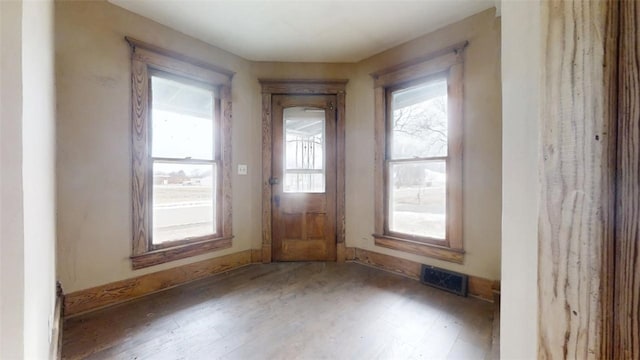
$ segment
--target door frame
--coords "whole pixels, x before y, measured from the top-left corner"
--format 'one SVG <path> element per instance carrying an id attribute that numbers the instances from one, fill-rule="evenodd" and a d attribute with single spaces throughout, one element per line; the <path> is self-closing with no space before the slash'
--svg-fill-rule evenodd
<path id="1" fill-rule="evenodd" d="M 262 89 L 262 223 L 262 263 L 268 263 L 272 262 L 272 190 L 269 180 L 272 176 L 272 114 L 271 107 L 273 95 L 335 95 L 337 100 L 336 109 L 336 223 L 336 261 L 345 262 L 345 95 L 345 89 L 348 79 L 299 79 L 295 80 L 279 79 L 259 79 Z"/>

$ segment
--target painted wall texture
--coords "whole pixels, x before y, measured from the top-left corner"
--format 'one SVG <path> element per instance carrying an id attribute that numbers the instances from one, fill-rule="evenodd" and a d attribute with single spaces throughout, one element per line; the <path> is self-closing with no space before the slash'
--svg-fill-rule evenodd
<path id="1" fill-rule="evenodd" d="M 55 248 L 56 244 L 55 213 L 56 204 L 55 183 L 55 110 L 53 18 L 53 1 L 12 1 L 0 3 L 2 56 L 0 61 L 1 95 L 0 113 L 2 117 L 0 163 L 1 214 L 0 237 L 0 359 L 49 359 L 51 348 L 51 334 L 56 296 Z"/>
<path id="2" fill-rule="evenodd" d="M 501 295 L 501 356 L 506 359 L 537 359 L 538 285 L 538 207 L 539 183 L 538 144 L 540 124 L 540 90 L 541 48 L 540 1 L 504 1 L 502 8 L 502 61 L 503 125 L 502 145 L 503 151 L 502 254 L 509 254 L 502 259 Z"/>
<path id="3" fill-rule="evenodd" d="M 491 279 L 500 279 L 501 167 L 500 22 L 491 9 L 358 63 L 338 64 L 250 62 L 105 2 L 56 2 L 56 65 L 58 85 L 58 238 L 58 272 L 65 291 L 70 292 L 205 259 L 261 246 L 261 109 L 260 78 L 347 78 L 346 155 L 346 226 L 347 244 Z M 130 54 L 123 36 L 130 36 L 237 72 L 233 79 L 233 220 L 234 238 L 233 248 L 135 271 L 130 266 L 131 234 Z M 469 40 L 465 66 L 465 93 L 464 242 L 467 253 L 464 266 L 380 248 L 373 245 L 373 115 L 373 82 L 368 73 L 422 55 L 464 40 Z M 248 164 L 248 176 L 238 176 L 235 170 L 238 164 Z"/>
<path id="4" fill-rule="evenodd" d="M 356 72 L 350 79 L 347 90 L 346 161 L 346 231 L 347 245 L 387 254 L 493 280 L 500 280 L 501 158 L 501 136 L 500 19 L 495 17 L 495 10 L 491 9 L 372 57 L 357 64 Z M 374 104 L 373 81 L 369 74 L 373 72 L 438 50 L 466 40 L 470 41 L 465 53 L 464 73 L 463 202 L 463 242 L 466 253 L 464 263 L 460 265 L 374 246 L 372 235 L 374 229 L 373 176 L 374 166 Z"/>

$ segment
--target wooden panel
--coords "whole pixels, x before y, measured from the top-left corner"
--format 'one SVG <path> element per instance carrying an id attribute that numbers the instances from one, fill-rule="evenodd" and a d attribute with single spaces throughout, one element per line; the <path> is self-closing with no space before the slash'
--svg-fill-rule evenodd
<path id="1" fill-rule="evenodd" d="M 344 92 L 340 92 L 337 96 L 337 116 L 336 139 L 336 175 L 337 179 L 336 190 L 336 229 L 337 243 L 340 244 L 345 242 L 345 230 L 346 226 L 345 215 L 345 134 L 345 115 L 346 101 Z M 344 258 L 338 257 L 338 261 L 344 261 Z"/>
<path id="2" fill-rule="evenodd" d="M 387 236 L 375 234 L 374 233 L 375 245 L 401 251 L 435 258 L 452 262 L 462 264 L 464 260 L 464 252 L 461 250 L 455 250 L 440 246 L 429 244 L 420 243 L 403 239 L 397 239 Z"/>
<path id="3" fill-rule="evenodd" d="M 385 90 L 382 86 L 374 89 L 375 122 L 374 127 L 375 144 L 374 153 L 374 207 L 374 229 L 376 234 L 384 234 L 385 213 L 386 205 L 385 207 L 384 172 L 384 167 L 386 143 L 386 123 L 385 125 L 386 111 Z"/>
<path id="4" fill-rule="evenodd" d="M 464 102 L 463 87 L 463 65 L 460 63 L 452 66 L 449 71 L 448 81 L 448 110 L 449 123 L 448 132 L 448 153 L 449 155 L 447 163 L 447 215 L 446 234 L 449 247 L 453 249 L 463 249 L 463 191 L 462 187 L 463 177 L 463 108 Z"/>
<path id="5" fill-rule="evenodd" d="M 221 116 L 222 114 L 221 134 L 225 135 L 220 137 L 222 156 L 222 196 L 218 198 L 222 200 L 221 206 L 222 210 L 222 233 L 223 237 L 228 237 L 232 236 L 232 180 L 231 176 L 232 172 L 232 103 L 231 87 L 223 84 L 220 88 Z"/>
<path id="6" fill-rule="evenodd" d="M 346 119 L 345 114 L 345 87 L 348 80 L 340 79 L 335 80 L 303 79 L 286 80 L 278 79 L 260 79 L 262 90 L 262 172 L 263 176 L 262 199 L 262 262 L 269 263 L 272 259 L 272 201 L 273 193 L 269 180 L 272 175 L 272 153 L 273 149 L 272 128 L 272 95 L 277 94 L 295 95 L 306 94 L 337 94 L 336 145 L 336 204 L 335 215 L 336 219 L 335 230 L 338 244 L 344 242 L 345 235 L 344 172 L 344 142 L 345 136 L 344 132 Z"/>
<path id="7" fill-rule="evenodd" d="M 354 261 L 364 264 L 372 266 L 403 275 L 416 280 L 420 280 L 421 264 L 413 261 L 382 254 L 358 248 L 351 248 L 354 254 Z M 494 289 L 500 289 L 499 281 L 490 280 L 474 276 L 468 275 L 469 279 L 468 289 L 471 296 L 477 297 L 490 302 L 494 302 Z"/>
<path id="8" fill-rule="evenodd" d="M 64 302 L 64 315 L 67 317 L 130 300 L 211 275 L 249 264 L 251 260 L 251 250 L 245 251 L 165 270 L 80 291 L 65 295 Z"/>
<path id="9" fill-rule="evenodd" d="M 217 238 L 194 243 L 190 243 L 146 252 L 142 254 L 133 256 L 131 257 L 132 267 L 135 270 L 176 260 L 190 257 L 208 252 L 230 248 L 232 245 L 232 237 L 228 237 L 224 238 Z"/>
<path id="10" fill-rule="evenodd" d="M 417 79 L 421 77 L 425 77 L 446 71 L 454 64 L 462 63 L 462 54 L 460 53 L 449 52 L 449 53 L 425 62 L 420 62 L 382 75 L 374 76 L 374 86 L 376 87 L 387 86 L 391 84 L 397 84 Z"/>
<path id="11" fill-rule="evenodd" d="M 299 214 L 282 213 L 282 237 L 285 239 L 303 239 L 303 214 L 297 213 Z"/>
<path id="12" fill-rule="evenodd" d="M 262 246 L 263 252 L 262 259 L 264 263 L 271 263 L 272 227 L 272 215 L 271 211 L 272 191 L 269 181 L 272 173 L 271 169 L 272 159 L 272 139 L 271 108 L 271 94 L 263 94 L 262 97 L 262 181 Z"/>
<path id="13" fill-rule="evenodd" d="M 347 79 L 321 80 L 294 79 L 292 80 L 268 79 L 259 79 L 262 86 L 262 90 L 263 94 L 281 94 L 292 95 L 311 94 L 326 95 L 344 93 L 345 86 L 348 81 Z"/>
<path id="14" fill-rule="evenodd" d="M 421 264 L 408 260 L 365 250 L 356 247 L 355 252 L 355 261 L 361 263 L 373 266 L 404 275 L 413 279 L 420 280 Z"/>
<path id="15" fill-rule="evenodd" d="M 488 301 L 495 302 L 495 295 L 494 290 L 499 288 L 499 282 L 473 276 L 469 276 L 468 281 L 468 291 L 472 296 L 481 298 Z"/>
<path id="16" fill-rule="evenodd" d="M 336 260 L 336 188 L 337 184 L 336 151 L 336 95 L 316 95 L 310 96 L 288 95 L 277 95 L 272 97 L 272 175 L 279 178 L 284 172 L 284 138 L 285 134 L 283 121 L 284 109 L 299 106 L 319 108 L 324 109 L 325 123 L 325 146 L 324 150 L 325 174 L 325 191 L 321 193 L 290 193 L 284 192 L 283 180 L 271 186 L 272 197 L 280 199 L 271 206 L 272 216 L 272 240 L 273 258 L 280 261 Z M 313 241 L 319 237 L 323 238 L 324 245 L 320 245 Z M 321 224 L 322 228 L 318 229 Z"/>
<path id="17" fill-rule="evenodd" d="M 132 194 L 133 198 L 133 236 L 132 251 L 133 255 L 139 255 L 149 250 L 149 241 L 150 235 L 147 230 L 150 226 L 149 221 L 149 212 L 147 199 L 149 195 L 149 190 L 148 186 L 150 182 L 148 178 L 150 169 L 147 161 L 149 149 L 148 148 L 149 125 L 147 120 L 148 116 L 148 105 L 149 101 L 148 86 L 149 78 L 146 64 L 136 60 L 132 60 L 132 160 L 133 190 Z"/>
<path id="18" fill-rule="evenodd" d="M 618 123 L 616 241 L 615 300 L 614 359 L 640 359 L 640 229 L 639 224 L 640 212 L 640 7 L 638 1 L 623 1 L 619 3 L 620 9 L 619 76 Z"/>
<path id="19" fill-rule="evenodd" d="M 262 261 L 262 256 L 263 250 L 261 249 L 251 249 L 251 263 L 261 263 Z"/>
<path id="20" fill-rule="evenodd" d="M 321 239 L 327 236 L 325 232 L 327 219 L 326 213 L 307 213 L 305 222 L 306 234 L 306 240 L 312 240 Z"/>
<path id="21" fill-rule="evenodd" d="M 305 261 L 326 261 L 329 253 L 328 245 L 324 239 L 317 240 L 309 239 L 305 239 L 302 241 L 299 239 L 288 239 L 284 238 L 281 243 L 281 250 L 280 254 L 274 253 L 274 256 L 277 255 L 277 260 L 282 261 L 301 261 L 302 258 Z"/>
<path id="22" fill-rule="evenodd" d="M 169 50 L 129 37 L 125 37 L 126 40 L 135 52 L 142 52 L 141 50 L 145 49 L 145 57 L 150 59 L 151 62 L 155 61 L 158 62 L 165 61 L 166 58 L 178 60 L 182 62 L 191 64 L 200 68 L 225 76 L 225 80 L 220 82 L 221 83 L 230 81 L 235 72 L 225 69 L 221 67 L 198 60 L 184 55 L 184 54 Z"/>
<path id="23" fill-rule="evenodd" d="M 409 67 L 433 60 L 433 59 L 440 58 L 444 55 L 449 55 L 452 53 L 457 54 L 461 54 L 464 49 L 469 45 L 468 41 L 464 41 L 441 49 L 437 51 L 406 61 L 384 69 L 372 73 L 369 75 L 375 79 L 381 78 L 379 77 L 402 70 Z M 382 84 L 385 86 L 389 84 Z"/>
<path id="24" fill-rule="evenodd" d="M 598 359 L 610 358 L 608 319 L 613 310 L 607 293 L 611 285 L 609 278 L 612 273 L 609 250 L 614 238 L 615 115 L 611 89 L 615 88 L 616 22 L 614 2 L 602 1 L 555 1 L 542 3 L 543 54 L 540 150 L 540 182 L 538 280 L 539 358 Z"/>

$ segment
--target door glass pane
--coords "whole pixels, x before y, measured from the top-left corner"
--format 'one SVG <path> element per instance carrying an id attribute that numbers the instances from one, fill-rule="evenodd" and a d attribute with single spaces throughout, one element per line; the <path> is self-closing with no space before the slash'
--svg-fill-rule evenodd
<path id="1" fill-rule="evenodd" d="M 190 164 L 153 162 L 153 244 L 159 244 L 167 241 L 182 240 L 188 238 L 214 234 L 216 229 L 215 218 L 215 212 L 216 164 Z"/>
<path id="2" fill-rule="evenodd" d="M 439 239 L 444 239 L 446 232 L 446 161 L 426 161 L 391 163 L 389 169 L 389 193 L 388 201 L 389 213 L 389 230 L 393 232 Z"/>
<path id="3" fill-rule="evenodd" d="M 321 109 L 300 107 L 285 108 L 283 113 L 284 129 L 284 179 L 283 188 L 285 192 L 321 193 L 325 191 L 325 158 L 324 154 L 325 144 L 325 111 Z"/>
<path id="4" fill-rule="evenodd" d="M 391 159 L 401 159 L 421 157 L 447 156 L 447 133 L 448 129 L 447 118 L 447 84 L 445 79 L 440 79 L 392 92 Z"/>
<path id="5" fill-rule="evenodd" d="M 172 80 L 152 75 L 152 157 L 174 158 L 213 159 L 214 140 L 213 125 L 213 110 L 214 94 L 212 90 L 201 88 Z"/>

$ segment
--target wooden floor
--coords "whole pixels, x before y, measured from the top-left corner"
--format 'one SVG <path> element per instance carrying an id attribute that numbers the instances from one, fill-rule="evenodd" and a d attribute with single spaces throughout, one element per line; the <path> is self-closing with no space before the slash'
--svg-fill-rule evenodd
<path id="1" fill-rule="evenodd" d="M 493 304 L 471 298 L 464 298 L 422 285 L 417 281 L 355 263 L 275 263 L 266 265 L 252 265 L 120 305 L 66 320 L 63 335 L 63 358 L 124 359 L 420 359 L 490 359 L 493 310 Z"/>

